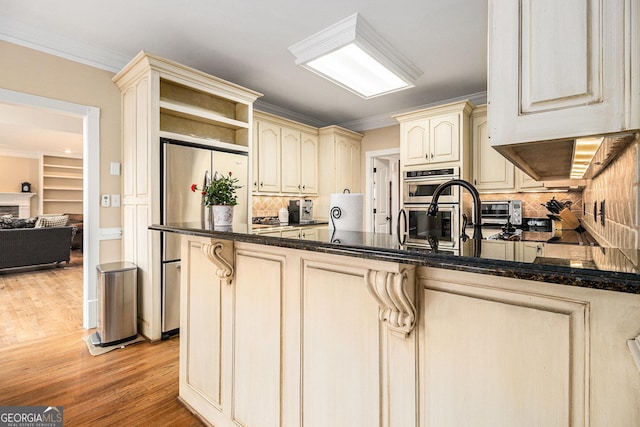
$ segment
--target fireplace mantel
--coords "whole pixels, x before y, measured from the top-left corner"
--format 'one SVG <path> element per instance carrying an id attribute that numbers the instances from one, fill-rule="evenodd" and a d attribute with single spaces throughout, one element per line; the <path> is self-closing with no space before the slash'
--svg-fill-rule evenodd
<path id="1" fill-rule="evenodd" d="M 35 195 L 35 193 L 29 193 L 18 192 L 14 193 L 0 193 L 0 206 L 18 206 L 19 210 L 19 218 L 26 218 L 30 216 L 30 201 L 31 197 Z"/>

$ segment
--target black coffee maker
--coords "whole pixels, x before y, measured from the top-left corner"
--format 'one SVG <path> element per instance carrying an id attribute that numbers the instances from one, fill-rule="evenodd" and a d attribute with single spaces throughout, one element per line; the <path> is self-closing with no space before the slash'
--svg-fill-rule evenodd
<path id="1" fill-rule="evenodd" d="M 290 200 L 289 205 L 289 223 L 301 224 L 308 223 L 313 221 L 313 201 L 306 199 L 304 200 Z"/>

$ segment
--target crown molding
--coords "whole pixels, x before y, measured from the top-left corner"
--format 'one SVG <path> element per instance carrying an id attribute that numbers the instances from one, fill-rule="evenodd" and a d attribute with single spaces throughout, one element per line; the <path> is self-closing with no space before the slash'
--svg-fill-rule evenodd
<path id="1" fill-rule="evenodd" d="M 331 124 L 309 116 L 289 110 L 285 108 L 274 105 L 258 99 L 254 103 L 254 108 L 260 111 L 264 112 L 295 121 L 311 126 L 321 128 Z"/>
<path id="2" fill-rule="evenodd" d="M 359 132 L 391 126 L 398 124 L 397 120 L 392 117 L 393 116 L 427 108 L 437 107 L 438 106 L 461 101 L 468 100 L 476 106 L 486 104 L 487 100 L 487 91 L 467 95 L 413 107 L 397 111 L 347 122 L 340 123 L 337 125 L 354 131 Z"/>
<path id="3" fill-rule="evenodd" d="M 0 16 L 0 39 L 9 42 L 90 66 L 115 73 L 125 66 L 132 58 L 122 54 L 95 47 L 81 41 L 49 32 Z"/>

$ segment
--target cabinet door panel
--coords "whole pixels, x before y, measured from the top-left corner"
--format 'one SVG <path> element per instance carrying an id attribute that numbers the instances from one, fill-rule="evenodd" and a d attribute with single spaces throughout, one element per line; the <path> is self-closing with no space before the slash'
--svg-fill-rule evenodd
<path id="1" fill-rule="evenodd" d="M 430 162 L 441 162 L 456 161 L 460 158 L 459 154 L 460 144 L 459 131 L 460 127 L 458 114 L 451 114 L 446 116 L 438 117 L 430 119 Z"/>
<path id="2" fill-rule="evenodd" d="M 301 143 L 300 132 L 286 128 L 282 128 L 281 142 L 282 158 L 281 166 L 283 166 L 281 172 L 282 180 L 281 191 L 284 193 L 293 193 L 298 194 L 301 190 L 301 171 L 300 167 Z"/>
<path id="3" fill-rule="evenodd" d="M 281 332 L 284 258 L 238 251 L 236 257 L 234 336 L 235 340 L 234 347 L 233 412 L 235 421 L 246 426 L 276 427 L 281 425 Z"/>
<path id="4" fill-rule="evenodd" d="M 472 138 L 474 170 L 474 184 L 478 190 L 514 190 L 514 175 L 515 177 L 514 165 L 494 149 L 491 145 L 488 135 L 488 125 L 486 113 L 483 115 L 473 117 L 472 131 Z"/>
<path id="5" fill-rule="evenodd" d="M 426 288 L 423 295 L 424 309 L 420 349 L 422 416 L 421 425 L 447 426 L 460 425 L 489 426 L 557 426 L 584 425 L 587 401 L 585 379 L 588 363 L 588 344 L 587 303 L 563 300 L 518 292 L 487 291 L 484 284 L 480 285 L 482 292 L 472 286 L 428 280 L 423 282 Z"/>
<path id="6" fill-rule="evenodd" d="M 318 139 L 317 135 L 311 135 L 302 133 L 301 139 L 302 137 L 301 160 L 300 158 L 302 179 L 301 181 L 303 194 L 318 194 Z"/>
<path id="7" fill-rule="evenodd" d="M 427 155 L 428 157 L 428 141 L 429 135 L 428 124 L 428 120 L 419 120 L 401 124 L 401 134 L 405 136 L 405 150 L 403 150 L 405 154 L 404 163 L 406 165 L 411 165 L 424 164 L 428 162 Z"/>
<path id="8" fill-rule="evenodd" d="M 305 263 L 303 273 L 303 283 L 301 287 L 303 294 L 303 353 L 302 425 L 307 427 L 324 426 L 380 426 L 380 336 L 377 306 L 366 289 L 363 271 L 346 272 L 343 266 L 336 269 L 334 265 Z"/>
<path id="9" fill-rule="evenodd" d="M 222 404 L 222 381 L 221 362 L 223 358 L 222 333 L 222 282 L 216 279 L 216 267 L 204 254 L 202 248 L 208 242 L 204 239 L 183 236 L 182 253 L 181 306 L 180 310 L 181 320 L 181 327 L 180 394 L 193 403 L 200 402 L 203 395 L 206 401 L 212 402 L 219 408 Z"/>
<path id="10" fill-rule="evenodd" d="M 557 139 L 624 130 L 624 45 L 624 2 L 619 0 L 605 2 L 601 0 L 533 1 L 492 0 L 490 8 L 490 30 L 489 119 L 492 144 L 497 145 Z"/>
<path id="11" fill-rule="evenodd" d="M 352 141 L 349 148 L 350 158 L 349 172 L 351 174 L 349 190 L 353 193 L 357 193 L 361 191 L 360 184 L 361 179 L 360 154 L 360 144 Z"/>
<path id="12" fill-rule="evenodd" d="M 352 176 L 350 168 L 351 166 L 351 148 L 348 140 L 341 136 L 336 137 L 335 150 L 335 160 L 336 190 L 337 192 L 341 192 L 345 189 L 350 189 Z"/>
<path id="13" fill-rule="evenodd" d="M 276 125 L 262 121 L 258 123 L 258 152 L 259 160 L 258 171 L 259 179 L 258 181 L 259 191 L 264 192 L 280 192 L 281 153 L 280 138 L 280 128 Z"/>

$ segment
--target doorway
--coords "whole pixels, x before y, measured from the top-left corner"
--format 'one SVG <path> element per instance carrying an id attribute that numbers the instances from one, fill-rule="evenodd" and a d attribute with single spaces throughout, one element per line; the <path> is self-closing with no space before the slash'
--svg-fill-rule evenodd
<path id="1" fill-rule="evenodd" d="M 22 106 L 45 109 L 65 115 L 81 118 L 83 122 L 83 209 L 83 291 L 83 328 L 88 329 L 95 328 L 97 324 L 97 277 L 96 268 L 100 260 L 99 247 L 99 205 L 88 201 L 100 199 L 100 130 L 99 126 L 100 114 L 100 109 L 96 107 L 86 106 L 0 88 L 0 102 Z"/>
<path id="2" fill-rule="evenodd" d="M 385 234 L 396 235 L 397 223 L 397 216 L 400 209 L 400 156 L 399 149 L 393 149 L 366 152 L 366 175 L 365 228 L 367 232 L 381 233 Z"/>

